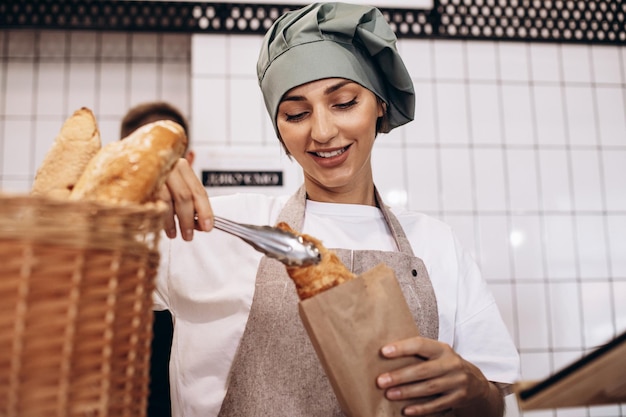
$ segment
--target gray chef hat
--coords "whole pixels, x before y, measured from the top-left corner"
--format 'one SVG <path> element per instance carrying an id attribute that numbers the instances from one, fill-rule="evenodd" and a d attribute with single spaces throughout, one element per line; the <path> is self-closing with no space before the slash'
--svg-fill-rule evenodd
<path id="1" fill-rule="evenodd" d="M 267 108 L 277 134 L 276 116 L 279 103 L 284 94 L 294 87 L 313 81 L 326 78 L 345 78 L 357 82 L 374 93 L 387 104 L 388 122 L 383 134 L 414 119 L 415 103 L 414 87 L 410 76 L 396 48 L 396 36 L 379 10 L 374 7 L 343 3 L 315 3 L 283 15 L 274 23 L 265 36 L 257 65 L 257 75 Z"/>

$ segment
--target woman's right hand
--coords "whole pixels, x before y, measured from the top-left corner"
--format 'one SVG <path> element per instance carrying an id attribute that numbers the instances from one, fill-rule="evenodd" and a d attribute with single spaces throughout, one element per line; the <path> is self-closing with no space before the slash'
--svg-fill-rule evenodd
<path id="1" fill-rule="evenodd" d="M 204 231 L 210 231 L 213 226 L 213 213 L 206 190 L 186 159 L 180 158 L 168 176 L 165 184 L 159 192 L 159 199 L 165 202 L 168 206 L 164 226 L 166 234 L 170 238 L 176 237 L 176 217 L 178 220 L 178 224 L 183 240 L 192 241 L 194 229 Z"/>

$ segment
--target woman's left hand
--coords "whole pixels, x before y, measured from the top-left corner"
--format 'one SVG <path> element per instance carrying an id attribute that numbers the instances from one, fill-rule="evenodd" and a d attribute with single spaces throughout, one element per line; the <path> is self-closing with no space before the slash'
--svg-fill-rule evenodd
<path id="1" fill-rule="evenodd" d="M 422 337 L 414 337 L 383 346 L 381 352 L 385 358 L 394 358 L 404 356 L 417 356 L 424 360 L 414 364 L 380 375 L 377 380 L 378 387 L 386 390 L 386 397 L 391 400 L 399 400 L 422 399 L 404 409 L 404 415 L 424 415 L 452 409 L 471 407 L 477 402 L 490 402 L 495 385 L 491 384 L 477 367 L 465 360 L 448 345 L 438 341 Z"/>

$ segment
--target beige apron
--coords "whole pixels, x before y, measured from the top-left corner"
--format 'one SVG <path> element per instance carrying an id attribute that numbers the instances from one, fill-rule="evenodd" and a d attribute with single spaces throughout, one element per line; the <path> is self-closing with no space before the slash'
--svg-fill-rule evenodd
<path id="1" fill-rule="evenodd" d="M 298 315 L 298 299 L 294 284 L 289 277 L 283 264 L 267 257 L 262 257 L 257 274 L 255 291 L 247 324 L 231 368 L 226 395 L 219 413 L 219 417 L 266 416 L 278 417 L 343 416 L 341 410 Z M 377 192 L 377 201 L 399 250 L 398 252 L 334 249 L 343 263 L 356 274 L 360 274 L 383 262 L 394 270 L 410 309 L 422 335 L 434 339 L 438 338 L 438 314 L 435 296 L 427 271 L 421 259 L 414 257 L 410 244 L 395 216 L 383 204 Z M 306 198 L 304 186 L 287 202 L 277 221 L 285 221 L 296 230 L 301 230 L 303 224 Z"/>

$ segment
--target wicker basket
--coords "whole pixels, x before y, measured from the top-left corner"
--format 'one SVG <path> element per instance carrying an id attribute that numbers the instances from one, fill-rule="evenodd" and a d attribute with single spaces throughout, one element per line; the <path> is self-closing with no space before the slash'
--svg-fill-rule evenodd
<path id="1" fill-rule="evenodd" d="M 157 248 L 164 212 L 161 207 L 109 207 L 94 203 L 57 201 L 29 196 L 0 196 L 0 417 L 81 416 L 145 416 L 148 396 L 150 344 L 152 332 L 152 293 L 159 256 Z"/>

